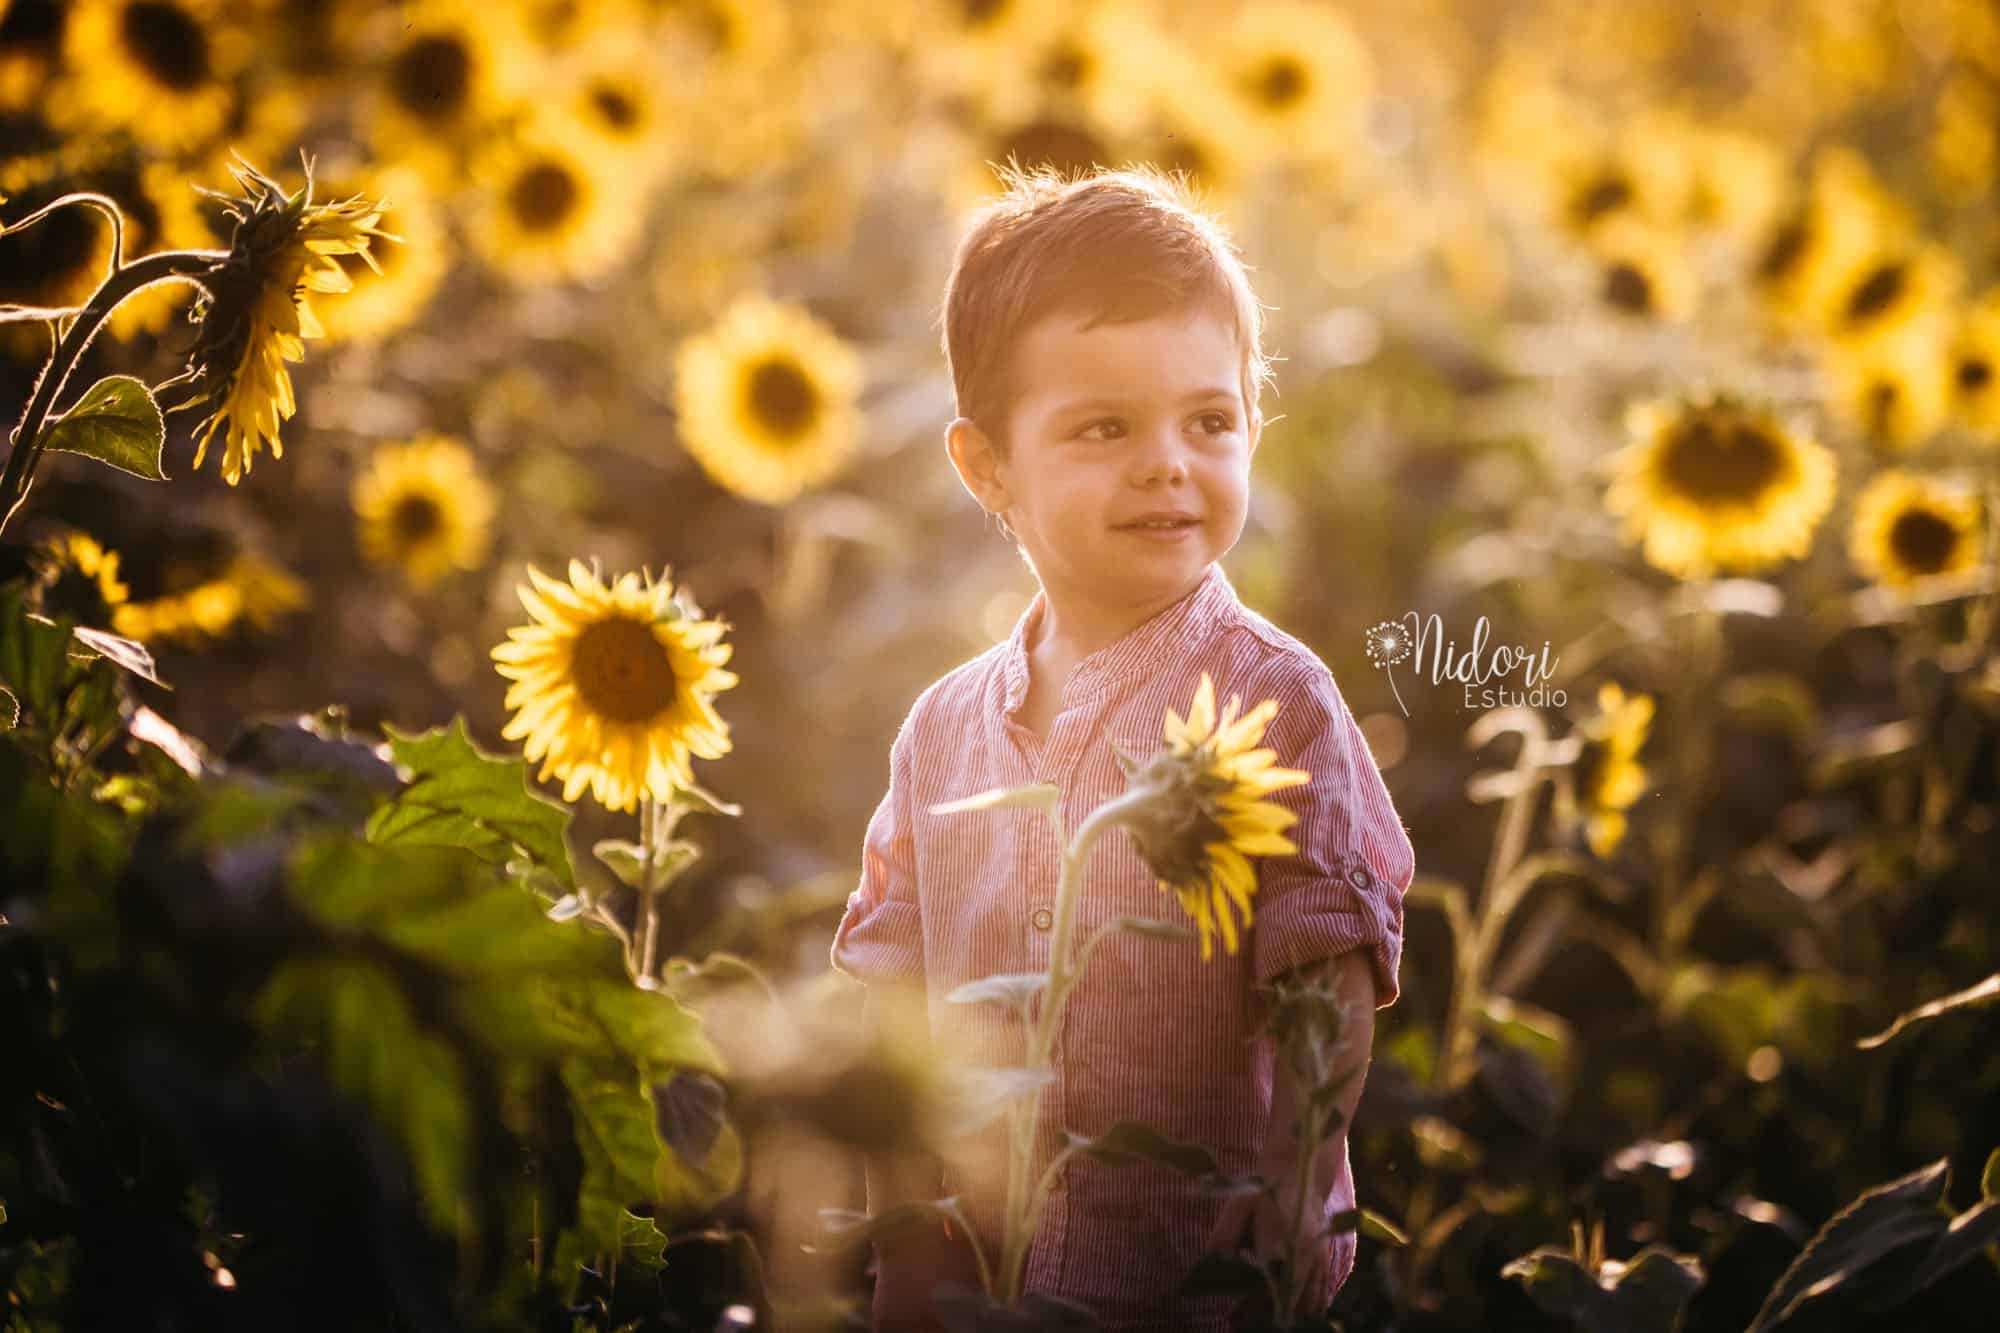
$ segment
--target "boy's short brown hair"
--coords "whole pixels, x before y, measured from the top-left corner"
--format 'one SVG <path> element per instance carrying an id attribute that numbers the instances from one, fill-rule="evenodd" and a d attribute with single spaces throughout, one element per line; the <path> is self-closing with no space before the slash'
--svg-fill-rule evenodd
<path id="1" fill-rule="evenodd" d="M 1066 178 L 1052 168 L 1024 170 L 1011 163 L 1000 171 L 1005 194 L 976 212 L 956 251 L 943 301 L 943 348 L 953 379 L 957 414 L 976 421 L 1003 457 L 1007 454 L 1006 421 L 1015 387 L 1011 381 L 1011 351 L 1028 327 L 1056 310 L 1081 312 L 1094 323 L 1140 320 L 1207 304 L 1232 322 L 1244 358 L 1242 391 L 1245 416 L 1254 415 L 1271 366 L 1262 349 L 1263 315 L 1236 247 L 1218 220 L 1205 211 L 1183 178 L 1143 164 Z"/>

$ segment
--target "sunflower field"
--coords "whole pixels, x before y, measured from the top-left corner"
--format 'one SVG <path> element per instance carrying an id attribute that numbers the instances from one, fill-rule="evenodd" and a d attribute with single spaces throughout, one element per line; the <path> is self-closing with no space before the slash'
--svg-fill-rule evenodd
<path id="1" fill-rule="evenodd" d="M 1398 1004 L 1383 1011 L 1351 1131 L 1360 1262 L 1331 1307 L 1276 1319 L 1295 1328 L 1719 1333 L 2000 1328 L 2000 5 L 1990 0 L 1567 4 L 1552 0 L 0 0 L 0 1036 L 0 1323 L 8 1329 L 838 1329 L 870 1326 L 869 1241 L 908 1219 L 865 1215 L 863 1160 L 940 1140 L 969 1112 L 908 1028 L 874 1020 L 827 960 L 899 723 L 925 685 L 1009 635 L 1037 585 L 947 467 L 939 439 L 953 412 L 937 312 L 956 237 L 1009 162 L 1063 172 L 1152 163 L 1195 188 L 1243 249 L 1278 360 L 1243 538 L 1223 564 L 1244 601 L 1311 645 L 1338 678 L 1416 847 Z M 1269 713 L 1221 720 L 1205 694 L 1153 766 L 1242 763 Z M 941 1305 L 946 1328 L 1092 1327 L 990 1274 L 989 1299 Z M 1077 1150 L 1212 1172 L 1206 1151 L 1125 1127 Z M 1274 1032 L 1307 1066 L 1325 1038 L 1309 995 Z M 1217 1260 L 1189 1282 L 1256 1285 L 1246 1263 Z"/>

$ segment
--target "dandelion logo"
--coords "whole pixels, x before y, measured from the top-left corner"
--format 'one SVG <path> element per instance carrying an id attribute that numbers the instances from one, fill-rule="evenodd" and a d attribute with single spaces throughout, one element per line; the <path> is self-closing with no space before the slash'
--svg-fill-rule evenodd
<path id="1" fill-rule="evenodd" d="M 1368 658 L 1388 675 L 1392 690 L 1405 717 L 1410 715 L 1396 686 L 1391 668 L 1407 659 L 1413 649 L 1411 639 L 1402 626 L 1392 621 L 1383 621 L 1371 628 L 1366 634 Z"/>

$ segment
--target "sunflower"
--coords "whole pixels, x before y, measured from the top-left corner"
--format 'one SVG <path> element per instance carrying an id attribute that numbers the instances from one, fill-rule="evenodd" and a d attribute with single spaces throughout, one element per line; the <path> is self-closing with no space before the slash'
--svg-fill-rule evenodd
<path id="1" fill-rule="evenodd" d="M 510 137 L 494 145 L 477 166 L 481 198 L 471 238 L 484 259 L 518 283 L 596 278 L 625 259 L 639 236 L 643 217 L 637 192 L 643 186 L 607 162 L 592 159 L 546 127 L 542 133 Z"/>
<path id="2" fill-rule="evenodd" d="M 568 114 L 596 154 L 618 162 L 622 168 L 655 177 L 664 174 L 663 155 L 675 146 L 677 137 L 667 132 L 672 114 L 659 64 L 642 50 L 634 50 L 628 41 L 598 44 L 583 60 L 567 99 Z"/>
<path id="3" fill-rule="evenodd" d="M 1836 288 L 1827 329 L 1830 336 L 1852 345 L 1898 334 L 1920 320 L 1936 320 L 1957 297 L 1963 274 L 1949 252 L 1937 244 L 1923 243 L 1874 254 L 1853 267 Z"/>
<path id="4" fill-rule="evenodd" d="M 10 5 L 0 6 L 0 110 L 24 109 L 41 104 L 50 74 L 60 63 L 67 6 L 57 0 L 16 0 Z"/>
<path id="5" fill-rule="evenodd" d="M 1095 167 L 1116 165 L 1120 160 L 1102 127 L 1092 123 L 1081 110 L 1051 100 L 1023 119 L 981 126 L 981 132 L 966 141 L 961 167 L 949 177 L 947 207 L 960 214 L 980 206 L 1003 189 L 1001 169 L 1009 165 L 1028 170 L 1051 169 L 1068 179 L 1088 174 Z"/>
<path id="6" fill-rule="evenodd" d="M 1218 44 L 1218 70 L 1248 137 L 1284 147 L 1283 152 L 1310 160 L 1329 160 L 1351 147 L 1362 126 L 1361 115 L 1373 85 L 1369 52 L 1336 10 L 1300 0 L 1258 0 L 1237 12 Z"/>
<path id="7" fill-rule="evenodd" d="M 1833 499 L 1835 468 L 1833 453 L 1815 441 L 1793 434 L 1771 414 L 1724 395 L 1637 406 L 1627 420 L 1634 439 L 1612 459 L 1613 476 L 1604 499 L 1607 510 L 1624 518 L 1627 540 L 1643 538 L 1646 561 L 1682 578 L 1702 578 L 1724 568 L 1752 571 L 1804 554 Z"/>
<path id="8" fill-rule="evenodd" d="M 1837 317 L 1839 304 L 1858 295 L 1849 279 L 1871 254 L 1883 250 L 1885 241 L 1908 233 L 1907 213 L 1881 190 L 1864 158 L 1846 147 L 1824 150 L 1815 161 L 1808 190 L 1766 239 L 1753 268 L 1754 279 L 1773 318 L 1783 327 L 1828 326 Z"/>
<path id="9" fill-rule="evenodd" d="M 65 80 L 53 110 L 72 126 L 91 122 L 126 130 L 143 143 L 171 152 L 191 147 L 220 128 L 232 110 L 232 77 L 249 52 L 246 35 L 220 22 L 214 0 L 77 0 L 65 32 L 65 59 L 77 76 Z"/>
<path id="10" fill-rule="evenodd" d="M 572 560 L 566 585 L 529 567 L 530 584 L 517 590 L 535 624 L 510 629 L 508 641 L 491 650 L 499 673 L 512 681 L 504 703 L 516 712 L 501 734 L 511 740 L 523 740 L 526 759 L 543 761 L 539 778 L 561 780 L 565 801 L 574 801 L 587 789 L 607 809 L 629 812 L 642 798 L 664 802 L 678 789 L 694 786 L 690 758 L 716 759 L 730 750 L 727 728 L 713 708 L 712 696 L 737 684 L 737 677 L 724 668 L 733 649 L 721 641 L 727 624 L 701 618 L 701 611 L 666 576 L 627 572 L 606 585 L 591 568 Z"/>
<path id="11" fill-rule="evenodd" d="M 1903 587 L 1928 576 L 1958 573 L 1979 563 L 1983 511 L 1978 497 L 1964 488 L 1943 480 L 1890 468 L 1877 475 L 1856 498 L 1849 543 L 1850 556 L 1861 573 L 1880 584 Z"/>
<path id="12" fill-rule="evenodd" d="M 37 547 L 36 603 L 44 614 L 89 626 L 111 626 L 117 610 L 128 601 L 129 591 L 118 577 L 119 556 L 80 531 L 46 539 Z"/>
<path id="13" fill-rule="evenodd" d="M 1552 206 L 1553 220 L 1559 229 L 1575 237 L 1585 238 L 1610 219 L 1650 214 L 1657 211 L 1652 199 L 1656 194 L 1673 194 L 1672 186 L 1663 186 L 1649 166 L 1624 147 L 1585 146 L 1561 154 L 1554 165 Z"/>
<path id="14" fill-rule="evenodd" d="M 893 14 L 889 40 L 912 53 L 921 83 L 947 97 L 964 98 L 979 106 L 987 96 L 1006 91 L 996 87 L 995 71 L 1013 70 L 1017 84 L 1031 82 L 1019 77 L 1022 70 L 1032 68 L 1032 54 L 1050 40 L 1065 24 L 1067 7 L 1052 0 L 969 0 L 965 3 L 939 4 L 932 0 L 905 1 Z"/>
<path id="15" fill-rule="evenodd" d="M 1150 789 L 1154 795 L 1124 820 L 1124 827 L 1164 891 L 1172 894 L 1199 925 L 1203 961 L 1212 958 L 1213 936 L 1219 932 L 1229 955 L 1238 951 L 1239 931 L 1230 907 L 1233 903 L 1246 929 L 1252 922 L 1257 879 L 1248 857 L 1291 854 L 1298 849 L 1283 832 L 1297 820 L 1295 812 L 1263 799 L 1272 792 L 1311 781 L 1310 772 L 1274 767 L 1275 751 L 1256 747 L 1279 705 L 1267 699 L 1239 718 L 1240 699 L 1233 695 L 1218 721 L 1211 678 L 1205 671 L 1185 720 L 1169 707 L 1163 730 L 1166 747 L 1141 765 L 1119 755 L 1133 789 Z"/>
<path id="16" fill-rule="evenodd" d="M 1709 229 L 1740 240 L 1764 234 L 1774 221 L 1785 197 L 1786 160 L 1773 143 L 1745 131 L 1725 127 L 1704 125 L 1691 128 L 1685 146 L 1686 164 L 1684 204 L 1684 219 L 1697 228 Z"/>
<path id="17" fill-rule="evenodd" d="M 353 253 L 334 255 L 353 286 L 318 315 L 326 336 L 336 341 L 366 343 L 379 341 L 412 325 L 423 313 L 452 268 L 453 247 L 434 194 L 422 173 L 403 165 L 372 174 L 359 184 L 360 192 L 383 201 L 382 225 L 404 242 L 362 255 Z"/>
<path id="18" fill-rule="evenodd" d="M 378 228 L 382 206 L 360 195 L 325 204 L 311 203 L 311 176 L 302 190 L 288 196 L 276 182 L 242 163 L 231 168 L 245 196 L 228 200 L 226 214 L 236 222 L 230 251 L 202 279 L 210 293 L 190 362 L 206 392 L 196 400 L 207 407 L 194 464 L 198 469 L 216 433 L 225 433 L 224 479 L 234 486 L 249 469 L 255 452 L 268 440 L 274 457 L 280 456 L 279 423 L 294 414 L 295 400 L 285 362 L 303 359 L 303 339 L 323 336 L 309 301 L 309 292 L 342 293 L 352 285 L 337 256 L 345 254 L 368 256 L 373 238 L 396 239 Z"/>
<path id="19" fill-rule="evenodd" d="M 459 441 L 428 434 L 400 445 L 384 445 L 375 451 L 367 471 L 356 478 L 351 492 L 362 553 L 372 562 L 397 566 L 414 586 L 427 589 L 453 569 L 478 569 L 489 549 L 491 524 L 496 505 L 493 487 L 481 476 L 471 452 Z"/>
<path id="20" fill-rule="evenodd" d="M 1929 440 L 1949 418 L 1952 388 L 1948 352 L 1939 331 L 1929 324 L 1917 324 L 1902 335 L 1873 341 L 1852 349 L 1836 346 L 1828 349 L 1827 364 L 1832 409 L 1839 421 L 1874 448 L 1894 455 L 1907 452 Z"/>
<path id="21" fill-rule="evenodd" d="M 216 573 L 174 592 L 116 607 L 113 624 L 119 635 L 148 642 L 168 640 L 196 643 L 205 639 L 219 639 L 242 623 L 267 631 L 278 617 L 306 606 L 309 600 L 307 586 L 283 569 L 249 552 L 238 552 Z"/>
<path id="22" fill-rule="evenodd" d="M 1956 416 L 1966 428 L 1991 441 L 2000 435 L 2000 350 L 2000 292 L 1990 293 L 1962 315 L 1951 347 L 1949 373 Z"/>
<path id="23" fill-rule="evenodd" d="M 1573 827 L 1580 824 L 1593 855 L 1608 859 L 1626 834 L 1628 810 L 1646 790 L 1649 775 L 1637 758 L 1647 739 L 1654 713 L 1654 698 L 1644 694 L 1628 696 L 1616 682 L 1606 682 L 1599 687 L 1597 714 L 1578 725 L 1585 743 L 1574 770 L 1573 788 L 1560 786 L 1564 822 Z"/>
<path id="24" fill-rule="evenodd" d="M 383 54 L 370 125 L 370 139 L 377 161 L 410 163 L 425 171 L 442 191 L 454 183 L 459 154 L 517 93 L 528 40 L 511 18 L 513 10 L 503 5 L 477 5 L 468 0 L 422 0 L 402 14 L 394 45 Z"/>
<path id="25" fill-rule="evenodd" d="M 685 340 L 676 358 L 677 400 L 682 442 L 715 481 L 741 495 L 770 504 L 782 504 L 839 470 L 852 450 L 860 427 L 857 400 L 863 377 L 861 360 L 853 348 L 805 310 L 749 296 L 736 302 L 712 331 Z"/>
<path id="26" fill-rule="evenodd" d="M 1631 216 L 1612 219 L 1592 235 L 1591 248 L 1597 257 L 1598 297 L 1606 307 L 1620 314 L 1639 318 L 1678 322 L 1692 315 L 1696 297 L 1694 276 L 1679 243 L 1663 229 Z"/>

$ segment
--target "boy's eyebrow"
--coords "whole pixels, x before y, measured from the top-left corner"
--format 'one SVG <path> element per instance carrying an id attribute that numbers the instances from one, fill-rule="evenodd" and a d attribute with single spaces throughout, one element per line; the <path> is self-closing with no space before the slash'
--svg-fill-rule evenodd
<path id="1" fill-rule="evenodd" d="M 1123 406 L 1129 399 L 1121 396 L 1100 394 L 1072 400 L 1061 405 L 1057 411 L 1064 413 L 1098 408 Z M 1214 386 L 1195 390 L 1183 396 L 1180 403 L 1187 405 L 1215 399 L 1234 398 L 1238 391 L 1234 386 Z"/>

